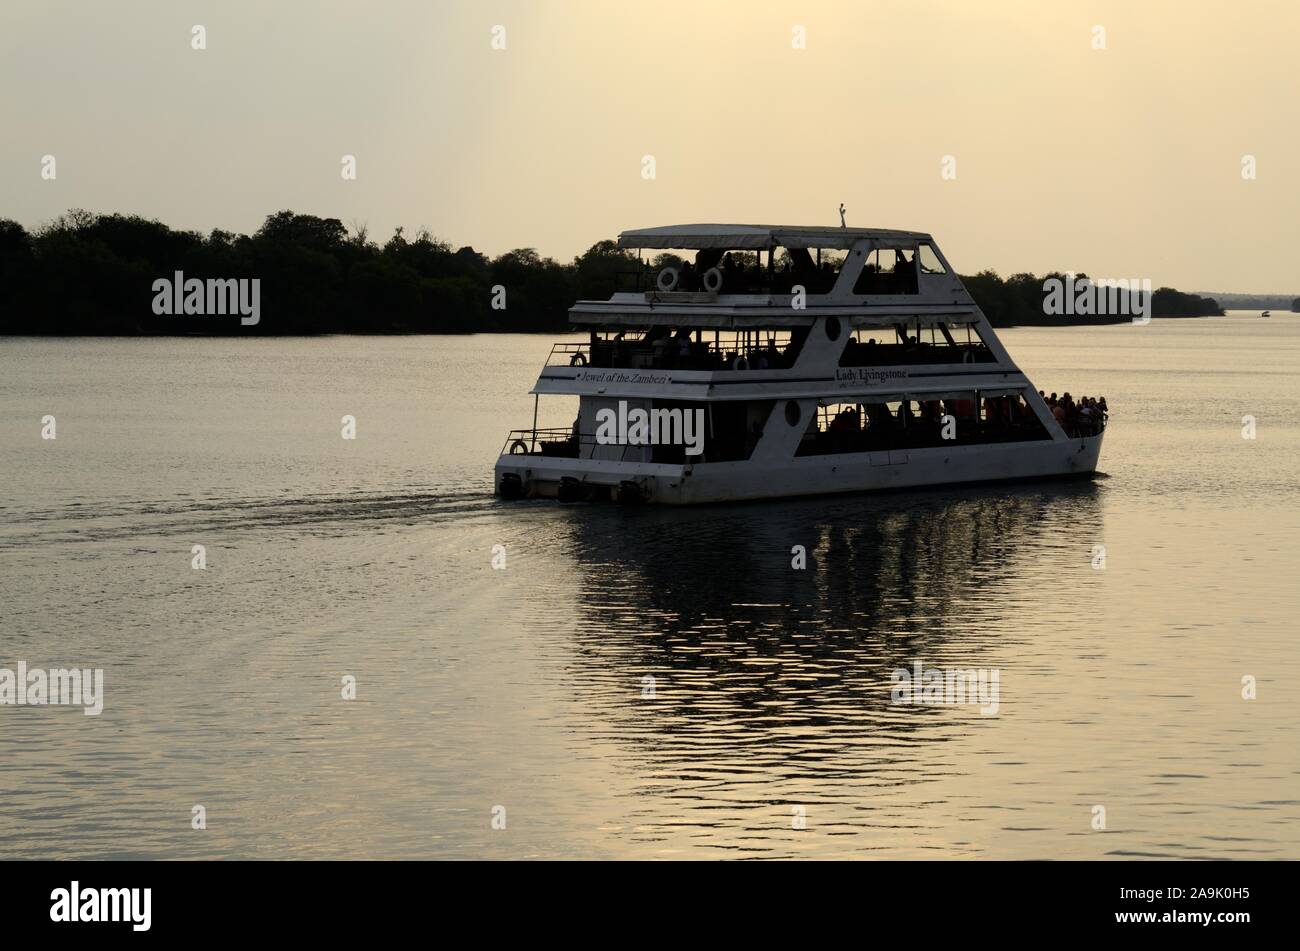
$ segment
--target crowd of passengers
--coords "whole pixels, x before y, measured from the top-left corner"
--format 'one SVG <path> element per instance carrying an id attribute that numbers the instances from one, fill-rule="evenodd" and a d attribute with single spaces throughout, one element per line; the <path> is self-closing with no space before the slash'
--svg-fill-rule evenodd
<path id="1" fill-rule="evenodd" d="M 972 398 L 937 399 L 917 401 L 919 412 L 913 409 L 913 401 L 905 400 L 901 402 L 897 411 L 891 411 L 886 403 L 863 404 L 867 429 L 877 431 L 916 430 L 922 432 L 932 429 L 938 432 L 945 422 L 944 416 L 952 416 L 960 430 L 982 423 L 993 429 L 1010 430 L 1020 426 L 1033 426 L 1037 420 L 1030 408 L 1016 396 L 998 397 L 986 397 L 983 401 L 984 417 L 982 421 L 976 416 L 976 400 Z M 827 432 L 834 434 L 852 433 L 863 429 L 862 416 L 857 407 L 847 407 L 836 414 L 828 425 Z"/>
<path id="2" fill-rule="evenodd" d="M 1047 396 L 1040 389 L 1039 394 L 1046 402 L 1054 417 L 1071 437 L 1094 436 L 1104 429 L 1108 415 L 1108 409 L 1105 397 L 1096 398 L 1085 396 L 1079 398 L 1077 403 L 1067 391 L 1059 399 L 1055 392 Z"/>
<path id="3" fill-rule="evenodd" d="M 860 442 L 864 436 L 873 441 L 884 439 L 891 442 L 891 434 L 906 434 L 909 444 L 941 444 L 945 416 L 953 416 L 959 439 L 999 439 L 1042 429 L 1032 409 L 1017 396 L 984 397 L 982 419 L 977 416 L 975 398 L 918 401 L 919 411 L 913 409 L 913 401 L 903 400 L 895 412 L 884 403 L 863 404 L 861 412 L 857 406 L 845 407 L 831 419 L 824 433 L 814 431 L 811 435 L 825 440 L 838 449 Z M 1082 397 L 1077 403 L 1067 394 L 1058 399 L 1055 393 L 1048 397 L 1039 392 L 1069 437 L 1095 436 L 1104 428 L 1107 415 L 1105 398 Z"/>

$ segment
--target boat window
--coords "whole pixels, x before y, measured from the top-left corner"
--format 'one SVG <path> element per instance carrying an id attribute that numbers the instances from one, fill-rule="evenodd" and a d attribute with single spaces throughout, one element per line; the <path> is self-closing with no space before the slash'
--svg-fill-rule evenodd
<path id="1" fill-rule="evenodd" d="M 943 447 L 1050 439 L 1050 435 L 1019 392 L 1000 391 L 1003 395 L 985 396 L 977 391 L 861 397 L 860 402 L 830 401 L 820 407 L 801 440 L 797 456 Z"/>
<path id="2" fill-rule="evenodd" d="M 605 328 L 591 331 L 587 341 L 567 341 L 554 345 L 547 365 L 629 369 L 671 369 L 708 371 L 789 369 L 795 362 L 809 331 L 809 327 L 722 329 L 658 325 L 647 328 Z"/>
<path id="3" fill-rule="evenodd" d="M 833 289 L 847 256 L 847 250 L 776 247 L 756 250 L 716 249 L 663 251 L 652 257 L 632 261 L 633 267 L 615 271 L 614 292 L 654 293 L 668 299 L 677 294 L 789 294 L 797 284 L 808 294 L 827 294 Z"/>
<path id="4" fill-rule="evenodd" d="M 797 285 L 803 287 L 806 294 L 826 294 L 834 288 L 848 252 L 838 250 L 824 249 L 782 249 L 777 250 L 774 260 L 773 293 L 788 294 Z"/>
<path id="5" fill-rule="evenodd" d="M 853 293 L 860 295 L 893 294 L 917 294 L 916 251 L 885 249 L 877 249 L 868 254 L 863 270 L 855 282 Z"/>
<path id="6" fill-rule="evenodd" d="M 918 257 L 921 274 L 945 274 L 946 270 L 930 244 L 921 244 L 918 249 Z"/>
<path id="7" fill-rule="evenodd" d="M 995 358 L 978 333 L 978 328 L 972 323 L 950 323 L 941 321 L 916 319 L 910 322 L 878 327 L 862 327 L 854 329 L 839 360 L 840 367 L 856 367 L 995 362 Z"/>

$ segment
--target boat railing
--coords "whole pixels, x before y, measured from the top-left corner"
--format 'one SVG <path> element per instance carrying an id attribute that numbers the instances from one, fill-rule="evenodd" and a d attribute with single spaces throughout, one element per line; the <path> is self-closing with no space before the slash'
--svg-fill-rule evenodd
<path id="1" fill-rule="evenodd" d="M 588 365 L 590 361 L 590 344 L 583 342 L 559 342 L 554 344 L 546 362 L 546 366 L 555 366 L 566 365 L 581 366 Z"/>
<path id="2" fill-rule="evenodd" d="M 680 457 L 675 462 L 685 461 L 681 446 L 649 447 L 645 443 L 623 442 L 604 443 L 593 433 L 584 432 L 575 434 L 572 428 L 551 428 L 547 429 L 526 429 L 510 431 L 500 455 L 535 456 L 576 459 L 583 456 L 582 446 L 603 446 L 606 450 L 599 456 L 602 461 L 621 462 L 630 461 L 647 461 L 640 456 L 649 449 L 656 453 L 676 454 Z M 610 453 L 610 447 L 617 449 L 617 453 Z M 597 456 L 593 450 L 587 456 Z M 674 461 L 669 459 L 655 461 Z"/>
<path id="3" fill-rule="evenodd" d="M 1079 418 L 1074 421 L 1072 425 L 1064 426 L 1067 436 L 1071 438 L 1086 438 L 1100 435 L 1105 431 L 1108 420 L 1108 413 L 1097 413 L 1087 419 Z"/>
<path id="4" fill-rule="evenodd" d="M 539 455 L 566 458 L 578 458 L 580 441 L 575 437 L 572 428 L 548 428 L 511 430 L 502 449 L 501 455 Z"/>
<path id="5" fill-rule="evenodd" d="M 797 352 L 786 333 L 779 336 L 775 345 L 769 345 L 766 338 L 724 341 L 690 340 L 684 348 L 680 339 L 675 337 L 663 337 L 651 342 L 642 338 L 588 342 L 562 342 L 554 344 L 546 362 L 547 366 L 592 367 L 610 369 L 672 369 L 701 371 L 787 369 L 793 366 Z"/>

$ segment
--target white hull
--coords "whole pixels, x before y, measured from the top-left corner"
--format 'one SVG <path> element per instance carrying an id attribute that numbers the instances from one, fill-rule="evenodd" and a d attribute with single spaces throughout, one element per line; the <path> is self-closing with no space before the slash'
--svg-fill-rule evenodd
<path id="1" fill-rule="evenodd" d="M 696 504 L 886 490 L 931 486 L 1089 475 L 1096 471 L 1103 435 L 1089 437 L 997 444 L 794 457 L 783 463 L 745 461 L 699 464 L 688 466 L 529 456 L 501 455 L 494 474 L 498 486 L 508 472 L 520 477 L 526 497 L 556 498 L 562 478 L 577 479 L 583 498 L 614 498 L 621 483 L 636 483 L 641 501 L 664 504 Z"/>

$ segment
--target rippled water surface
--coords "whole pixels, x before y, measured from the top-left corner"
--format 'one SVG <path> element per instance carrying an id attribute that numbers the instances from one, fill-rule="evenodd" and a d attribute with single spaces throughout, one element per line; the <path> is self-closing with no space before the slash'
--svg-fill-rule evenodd
<path id="1" fill-rule="evenodd" d="M 1106 395 L 1113 411 L 1097 480 L 668 510 L 496 502 L 490 470 L 508 429 L 531 425 L 530 387 L 552 341 L 541 337 L 93 340 L 0 340 L 0 667 L 103 667 L 107 697 L 98 718 L 67 707 L 0 706 L 0 857 L 1071 857 L 1300 858 L 1300 663 L 1296 649 L 1300 564 L 1300 315 L 1224 318 L 1105 328 L 1013 329 L 1002 337 L 1040 388 Z M 890 703 L 890 671 L 915 664 L 1000 671 L 999 711 Z M 543 403 L 541 425 L 571 422 L 571 405 Z M 342 415 L 357 417 L 358 439 L 340 439 Z M 808 570 L 791 569 L 793 545 L 807 546 Z M 57 417 L 57 440 L 39 438 L 44 414 Z M 190 568 L 194 544 L 207 546 L 207 570 Z M 207 830 L 191 830 L 193 805 L 207 807 Z M 340 699 L 345 675 L 357 677 L 357 700 Z M 1258 439 L 1242 439 L 1244 415 L 1257 417 Z M 1258 699 L 1242 699 L 1242 677 L 1257 678 Z M 493 546 L 505 545 L 506 570 L 492 570 Z M 493 807 L 505 806 L 506 829 L 491 828 Z"/>

